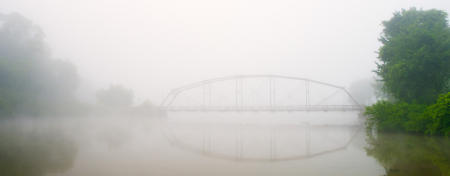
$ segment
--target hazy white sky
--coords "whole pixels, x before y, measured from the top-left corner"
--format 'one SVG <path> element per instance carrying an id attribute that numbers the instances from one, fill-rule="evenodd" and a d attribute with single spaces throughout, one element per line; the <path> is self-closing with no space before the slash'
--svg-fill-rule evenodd
<path id="1" fill-rule="evenodd" d="M 332 1 L 318 0 L 158 0 L 0 0 L 0 13 L 19 12 L 40 26 L 46 34 L 48 43 L 55 57 L 72 61 L 78 68 L 79 73 L 84 81 L 82 86 L 94 89 L 105 87 L 111 83 L 123 84 L 134 90 L 138 101 L 147 98 L 158 104 L 170 89 L 191 82 L 214 77 L 241 74 L 273 74 L 304 77 L 345 86 L 358 79 L 372 76 L 375 68 L 376 51 L 380 45 L 377 40 L 382 30 L 381 21 L 390 19 L 393 12 L 403 8 L 416 7 L 425 9 L 436 8 L 449 12 L 450 0 L 381 0 L 373 1 L 351 0 Z"/>

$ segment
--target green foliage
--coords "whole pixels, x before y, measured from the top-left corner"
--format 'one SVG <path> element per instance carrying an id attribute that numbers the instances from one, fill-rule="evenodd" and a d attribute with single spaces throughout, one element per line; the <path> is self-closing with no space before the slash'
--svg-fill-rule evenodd
<path id="1" fill-rule="evenodd" d="M 437 10 L 419 10 L 413 8 L 395 13 L 391 19 L 383 22 L 384 27 L 383 34 L 380 39 L 383 45 L 379 50 L 379 59 L 377 73 L 382 79 L 384 92 L 391 96 L 390 100 L 396 100 L 397 102 L 380 101 L 372 106 L 366 108 L 365 114 L 370 116 L 368 122 L 368 129 L 375 127 L 381 131 L 399 131 L 419 133 L 434 135 L 450 135 L 449 95 L 450 81 L 450 29 L 447 19 L 447 13 Z M 444 93 L 441 96 L 437 101 L 438 95 Z M 436 104 L 431 105 L 434 101 Z"/>
<path id="2" fill-rule="evenodd" d="M 435 104 L 429 105 L 429 106 L 417 104 L 411 104 L 403 102 L 399 102 L 395 103 L 386 101 L 380 101 L 373 105 L 366 108 L 365 115 L 369 116 L 367 123 L 368 130 L 376 127 L 380 131 L 389 131 L 387 132 L 398 131 L 420 133 L 434 135 L 443 135 L 450 136 L 450 92 L 446 94 L 442 94 Z"/>
<path id="3" fill-rule="evenodd" d="M 424 113 L 423 117 L 429 119 L 430 122 L 427 128 L 426 133 L 433 135 L 436 134 L 448 136 L 450 136 L 450 92 L 441 95 L 437 101 L 437 103 L 432 105 L 428 107 Z"/>
<path id="4" fill-rule="evenodd" d="M 388 21 L 383 22 L 384 27 L 383 34 L 380 39 L 383 45 L 379 50 L 379 59 L 377 73 L 382 79 L 384 83 L 384 90 L 398 100 L 410 103 L 430 104 L 436 100 L 438 94 L 442 93 L 445 88 L 445 82 L 449 79 L 450 71 L 450 29 L 447 20 L 447 13 L 437 10 L 418 10 L 412 8 L 395 13 L 393 17 Z"/>
<path id="5" fill-rule="evenodd" d="M 97 99 L 100 105 L 101 104 L 110 107 L 128 107 L 132 105 L 133 101 L 133 93 L 131 90 L 127 89 L 122 86 L 118 85 L 112 85 L 107 89 L 103 89 L 98 91 L 97 94 Z"/>
<path id="6" fill-rule="evenodd" d="M 445 83 L 443 91 L 442 90 L 443 93 L 450 92 L 450 79 L 449 77 Z"/>
<path id="7" fill-rule="evenodd" d="M 57 111 L 61 112 L 67 110 L 65 108 L 76 104 L 73 94 L 78 82 L 78 78 L 75 67 L 71 63 L 51 58 L 47 46 L 44 41 L 44 35 L 40 28 L 27 19 L 20 15 L 15 13 L 6 15 L 0 13 L 0 113 L 0 117 L 11 116 L 19 114 L 30 115 L 43 115 L 50 114 Z M 57 107 L 52 105 L 60 105 Z"/>
<path id="8" fill-rule="evenodd" d="M 366 108 L 365 114 L 370 116 L 367 122 L 370 129 L 376 126 L 378 130 L 383 131 L 401 131 L 418 132 L 424 129 L 420 125 L 422 112 L 424 111 L 426 106 L 422 105 L 414 104 L 410 104 L 402 102 L 400 103 L 394 103 L 386 101 L 380 101 L 375 104 Z M 414 123 L 418 121 L 420 123 Z"/>

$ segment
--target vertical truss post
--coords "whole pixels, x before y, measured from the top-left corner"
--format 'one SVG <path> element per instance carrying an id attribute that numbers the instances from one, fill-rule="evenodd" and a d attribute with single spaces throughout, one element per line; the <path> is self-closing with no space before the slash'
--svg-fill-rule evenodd
<path id="1" fill-rule="evenodd" d="M 244 81 L 242 77 L 240 80 L 240 88 L 239 86 L 240 90 L 240 96 L 241 94 L 240 101 L 240 105 L 243 106 L 244 106 Z"/>
<path id="2" fill-rule="evenodd" d="M 274 79 L 272 79 L 272 105 L 276 107 L 276 83 Z"/>
<path id="3" fill-rule="evenodd" d="M 236 109 L 238 109 L 243 106 L 243 83 L 242 78 L 237 78 L 235 81 L 235 105 Z"/>
<path id="4" fill-rule="evenodd" d="M 203 91 L 202 96 L 202 109 L 205 109 L 206 105 L 206 98 L 207 90 L 206 85 L 205 83 L 202 87 Z"/>
<path id="5" fill-rule="evenodd" d="M 269 105 L 271 108 L 272 104 L 272 79 L 270 78 L 268 79 L 269 93 Z"/>
<path id="6" fill-rule="evenodd" d="M 305 80 L 305 105 L 308 106 L 309 106 L 310 93 L 309 89 L 310 85 L 309 87 L 310 82 L 309 80 Z"/>
<path id="7" fill-rule="evenodd" d="M 208 107 L 210 107 L 212 103 L 212 91 L 211 84 L 206 85 L 208 86 Z"/>
<path id="8" fill-rule="evenodd" d="M 211 84 L 207 83 L 209 84 L 205 84 L 202 86 L 203 90 L 202 103 L 202 108 L 205 109 L 206 109 L 206 108 L 211 106 Z"/>
<path id="9" fill-rule="evenodd" d="M 237 78 L 235 81 L 235 106 L 237 110 L 238 106 L 238 88 L 239 84 L 238 86 L 239 82 Z"/>
<path id="10" fill-rule="evenodd" d="M 274 107 L 275 105 L 275 80 L 274 82 L 273 78 L 269 78 L 269 103 L 270 107 Z"/>

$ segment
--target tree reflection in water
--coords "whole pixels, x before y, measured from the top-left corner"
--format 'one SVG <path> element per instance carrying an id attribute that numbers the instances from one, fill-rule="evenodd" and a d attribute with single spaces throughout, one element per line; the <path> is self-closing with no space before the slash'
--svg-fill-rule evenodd
<path id="1" fill-rule="evenodd" d="M 386 170 L 386 175 L 391 176 L 429 176 L 438 175 L 446 176 L 450 175 L 450 139 L 443 137 L 433 137 L 407 134 L 385 133 L 380 133 L 376 134 L 368 133 L 367 141 L 369 146 L 366 149 L 367 154 L 377 159 L 377 160 Z"/>
<path id="2" fill-rule="evenodd" d="M 11 176 L 41 176 L 50 173 L 58 173 L 63 172 L 72 167 L 73 162 L 77 151 L 76 147 L 73 141 L 56 128 L 38 128 L 34 125 L 29 126 L 13 123 L 0 123 L 0 175 Z"/>

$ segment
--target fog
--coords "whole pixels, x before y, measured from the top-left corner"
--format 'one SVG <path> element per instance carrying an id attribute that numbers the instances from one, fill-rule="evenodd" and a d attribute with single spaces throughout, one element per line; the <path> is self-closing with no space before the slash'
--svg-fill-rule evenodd
<path id="1" fill-rule="evenodd" d="M 82 80 L 80 92 L 86 93 L 115 84 L 124 84 L 135 92 L 136 102 L 143 102 L 146 98 L 158 104 L 171 89 L 192 82 L 222 76 L 242 74 L 276 74 L 303 77 L 332 83 L 343 86 L 349 86 L 354 80 L 373 77 L 375 67 L 376 51 L 380 45 L 377 39 L 381 31 L 381 21 L 389 19 L 393 12 L 412 7 L 427 9 L 436 8 L 448 11 L 450 3 L 442 0 L 421 1 L 327 1 L 214 1 L 137 1 L 114 0 L 106 1 L 81 0 L 77 1 L 59 1 L 47 0 L 33 1 L 17 0 L 11 1 L 5 0 L 0 2 L 0 9 L 2 13 L 18 12 L 41 27 L 54 57 L 69 61 L 76 65 Z"/>
<path id="2" fill-rule="evenodd" d="M 449 170 L 448 138 L 403 134 L 378 133 L 372 128 L 374 124 L 364 113 L 366 107 L 380 100 L 397 101 L 382 89 L 383 83 L 376 75 L 378 51 L 383 28 L 382 23 L 403 9 L 438 9 L 448 13 L 450 9 L 450 1 L 438 0 L 359 1 L 355 0 L 332 1 L 258 0 L 230 0 L 226 1 L 204 0 L 77 0 L 69 1 L 47 0 L 0 0 L 0 175 L 62 175 L 66 176 L 93 175 L 237 175 L 398 175 L 439 175 Z M 417 115 L 413 120 L 426 121 Z"/>

